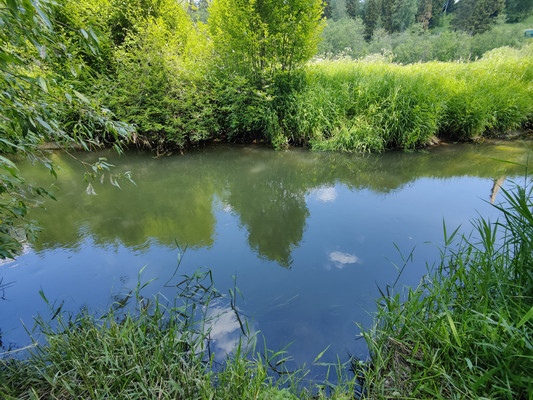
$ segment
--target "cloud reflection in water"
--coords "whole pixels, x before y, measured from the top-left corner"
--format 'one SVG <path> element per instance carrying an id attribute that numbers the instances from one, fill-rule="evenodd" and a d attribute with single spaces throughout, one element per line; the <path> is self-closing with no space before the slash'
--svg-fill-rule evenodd
<path id="1" fill-rule="evenodd" d="M 336 200 L 337 196 L 337 192 L 335 188 L 335 187 L 326 186 L 322 186 L 311 191 L 316 197 L 319 201 L 324 203 L 333 202 Z"/>
<path id="2" fill-rule="evenodd" d="M 360 263 L 360 261 L 358 257 L 354 255 L 349 253 L 345 253 L 338 251 L 334 251 L 329 254 L 329 259 L 333 264 L 336 268 L 341 269 L 345 267 L 347 265 L 353 264 Z"/>
<path id="3" fill-rule="evenodd" d="M 245 348 L 255 336 L 255 330 L 251 326 L 248 339 L 242 333 L 239 322 L 234 312 L 230 306 L 225 306 L 218 304 L 210 307 L 207 314 L 208 323 L 206 328 L 211 330 L 210 332 L 211 346 L 217 360 L 221 360 L 234 351 L 239 343 L 240 338 Z M 238 309 L 241 319 L 244 324 L 244 317 Z"/>

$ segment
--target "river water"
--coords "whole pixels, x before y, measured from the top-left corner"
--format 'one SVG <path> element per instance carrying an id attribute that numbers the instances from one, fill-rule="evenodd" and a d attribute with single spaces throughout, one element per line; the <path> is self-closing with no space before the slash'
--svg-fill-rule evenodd
<path id="1" fill-rule="evenodd" d="M 39 291 L 74 312 L 84 307 L 98 312 L 141 282 L 156 278 L 143 291 L 146 298 L 160 292 L 171 299 L 173 291 L 163 286 L 174 273 L 179 255 L 183 258 L 177 274 L 191 274 L 200 267 L 212 269 L 215 285 L 224 295 L 236 284 L 243 296 L 237 298 L 237 307 L 247 318 L 252 331 L 265 336 L 269 348 L 277 350 L 287 345 L 294 364 L 309 363 L 329 345 L 321 361 L 347 360 L 349 353 L 366 358 L 366 343 L 357 339 L 360 324 L 370 327 L 379 289 L 393 284 L 409 253 L 414 254 L 395 286 L 398 292 L 406 285 L 415 286 L 438 257 L 443 241 L 443 220 L 450 231 L 461 225 L 461 232 L 471 232 L 470 221 L 480 215 L 494 219 L 499 215 L 490 203 L 492 195 L 498 203 L 502 195 L 493 190 L 496 181 L 510 189 L 512 181 L 523 182 L 524 168 L 501 160 L 526 164 L 529 142 L 494 142 L 477 144 L 449 144 L 413 153 L 389 152 L 382 155 L 362 155 L 338 153 L 316 153 L 303 150 L 275 151 L 257 146 L 223 145 L 198 149 L 185 154 L 156 159 L 148 152 L 129 151 L 119 157 L 110 152 L 75 155 L 88 163 L 106 156 L 116 173 L 130 171 L 135 184 L 120 179 L 120 189 L 109 183 L 108 175 L 93 184 L 95 194 L 89 196 L 81 163 L 60 152 L 50 155 L 58 167 L 58 180 L 53 179 L 43 168 L 24 162 L 18 164 L 27 181 L 51 188 L 58 201 L 44 200 L 30 215 L 43 229 L 36 243 L 26 244 L 23 256 L 0 264 L 0 278 L 9 285 L 0 291 L 0 326 L 3 348 L 20 347 L 30 342 L 21 323 L 31 328 L 34 314 L 50 315 Z M 212 329 L 213 347 L 220 359 L 232 349 L 239 336 L 239 323 L 229 308 L 229 295 L 215 305 L 216 312 L 228 311 Z"/>

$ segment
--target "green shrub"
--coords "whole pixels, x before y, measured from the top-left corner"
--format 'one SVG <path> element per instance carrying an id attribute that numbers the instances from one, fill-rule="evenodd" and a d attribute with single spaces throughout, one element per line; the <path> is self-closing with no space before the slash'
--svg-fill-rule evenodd
<path id="1" fill-rule="evenodd" d="M 384 148 L 383 132 L 378 128 L 371 125 L 362 118 L 358 118 L 333 130 L 330 137 L 311 143 L 311 149 L 318 150 L 354 151 L 362 153 L 369 152 L 382 152 Z"/>
<path id="2" fill-rule="evenodd" d="M 233 75 L 226 77 L 222 77 L 214 79 L 215 96 L 217 104 L 217 116 L 221 131 L 230 141 L 245 141 L 260 140 L 268 136 L 267 132 L 271 129 L 275 119 L 272 107 L 272 96 L 267 89 L 258 89 L 256 85 L 248 81 L 246 77 L 239 75 Z"/>
<path id="3" fill-rule="evenodd" d="M 123 46 L 116 51 L 116 77 L 114 82 L 104 81 L 105 99 L 120 118 L 136 126 L 138 135 L 144 141 L 161 151 L 169 147 L 182 147 L 212 138 L 218 130 L 217 122 L 213 115 L 214 102 L 211 89 L 202 73 L 205 69 L 201 60 L 197 61 L 197 55 L 194 42 L 202 33 L 195 30 L 182 9 L 184 25 L 180 29 L 189 29 L 187 42 L 166 27 L 163 20 L 154 20 L 144 27 L 137 27 L 138 33 L 128 36 Z"/>

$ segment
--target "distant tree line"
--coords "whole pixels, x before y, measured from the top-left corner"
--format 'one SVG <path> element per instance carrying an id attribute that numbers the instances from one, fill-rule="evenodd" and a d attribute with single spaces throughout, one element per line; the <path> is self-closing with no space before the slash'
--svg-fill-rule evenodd
<path id="1" fill-rule="evenodd" d="M 442 16 L 451 15 L 451 27 L 456 30 L 476 34 L 485 32 L 496 23 L 498 17 L 505 14 L 507 22 L 515 23 L 524 20 L 531 12 L 533 8 L 533 1 L 529 0 L 461 0 L 457 2 L 453 0 L 368 0 L 364 1 L 354 0 L 324 0 L 324 16 L 329 19 L 337 20 L 345 16 L 355 19 L 361 18 L 365 27 L 365 39 L 370 40 L 375 30 L 381 28 L 390 33 L 403 32 L 416 23 L 420 24 L 425 30 L 435 28 L 440 24 Z"/>

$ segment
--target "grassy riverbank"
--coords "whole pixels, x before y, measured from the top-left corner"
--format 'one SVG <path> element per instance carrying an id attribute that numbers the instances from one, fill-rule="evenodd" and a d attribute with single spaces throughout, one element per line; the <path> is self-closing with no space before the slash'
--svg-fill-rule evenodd
<path id="1" fill-rule="evenodd" d="M 215 75 L 204 76 L 197 85 L 206 88 L 200 92 L 209 97 L 204 99 L 211 113 L 209 126 L 195 127 L 196 120 L 188 120 L 189 128 L 180 129 L 181 135 L 174 144 L 167 136 L 163 146 L 186 146 L 199 142 L 191 137 L 187 130 L 204 132 L 202 138 L 239 142 L 264 141 L 276 147 L 302 146 L 317 150 L 335 150 L 365 152 L 381 152 L 388 149 L 402 149 L 409 150 L 427 145 L 441 139 L 462 141 L 503 135 L 518 129 L 530 129 L 533 116 L 533 44 L 520 49 L 500 48 L 486 53 L 481 59 L 471 62 L 428 62 L 403 65 L 392 62 L 384 56 L 374 55 L 357 61 L 349 58 L 315 60 L 291 74 L 279 73 L 264 85 L 258 86 L 243 76 L 230 79 Z M 121 112 L 128 116 L 127 107 Z"/>
<path id="2" fill-rule="evenodd" d="M 442 260 L 418 287 L 402 292 L 389 287 L 380 302 L 375 327 L 364 334 L 372 352 L 372 361 L 368 370 L 364 372 L 369 398 L 390 398 L 531 399 L 533 391 L 533 344 L 531 334 L 533 330 L 533 221 L 532 185 L 530 181 L 527 187 L 503 193 L 504 205 L 498 207 L 502 213 L 498 222 L 478 220 L 471 235 L 459 237 L 458 231 L 444 233 L 446 245 L 442 250 Z"/>
<path id="3" fill-rule="evenodd" d="M 224 399 L 357 398 L 361 388 L 356 382 L 362 383 L 363 394 L 370 399 L 393 398 L 477 399 L 482 398 L 527 399 L 532 394 L 533 356 L 531 337 L 533 329 L 533 278 L 531 274 L 533 258 L 533 188 L 529 183 L 504 194 L 499 222 L 475 221 L 473 232 L 466 236 L 444 229 L 445 241 L 440 262 L 430 270 L 418 287 L 401 290 L 392 285 L 382 290 L 374 327 L 364 330 L 363 335 L 369 346 L 370 356 L 366 363 L 353 361 L 337 367 L 338 382 L 334 385 L 321 384 L 306 388 L 304 383 L 306 369 L 290 372 L 283 367 L 286 354 L 239 346 L 234 356 L 221 365 L 216 363 L 206 343 L 213 317 L 208 312 L 210 306 L 220 299 L 220 295 L 213 287 L 210 273 L 198 273 L 185 279 L 177 288 L 176 299 L 170 302 L 162 298 L 150 300 L 143 298 L 141 285 L 99 318 L 85 311 L 75 316 L 64 315 L 52 304 L 49 320 L 40 318 L 32 335 L 42 332 L 41 341 L 29 349 L 25 362 L 6 354 L 0 359 L 0 397 L 8 399 L 59 398 L 140 398 Z M 135 311 L 123 311 L 128 299 L 136 299 Z M 243 319 L 243 332 L 248 332 Z"/>
<path id="4" fill-rule="evenodd" d="M 202 121 L 188 120 L 189 128 L 180 129 L 181 135 L 174 144 L 167 136 L 162 146 L 187 146 L 199 142 L 187 132 L 203 132 L 203 139 L 244 142 L 263 141 L 276 147 L 302 146 L 317 150 L 334 150 L 364 152 L 381 152 L 388 149 L 412 149 L 433 143 L 438 139 L 463 141 L 502 135 L 521 129 L 530 130 L 533 114 L 533 44 L 520 49 L 500 48 L 486 53 L 481 59 L 471 62 L 428 62 L 403 65 L 395 63 L 378 54 L 359 60 L 350 59 L 316 60 L 291 73 L 278 73 L 263 85 L 258 86 L 243 76 L 229 78 L 217 75 L 204 76 L 197 84 L 206 97 L 204 104 L 209 104 L 210 120 L 209 126 L 194 126 Z M 128 116 L 127 106 L 121 112 Z"/>
<path id="5" fill-rule="evenodd" d="M 85 29 L 87 24 L 96 24 L 102 33 L 99 39 L 105 49 L 99 57 L 90 58 L 81 51 L 79 57 L 87 62 L 93 72 L 73 84 L 77 91 L 108 106 L 117 118 L 135 127 L 135 143 L 149 146 L 159 153 L 168 153 L 210 141 L 245 142 L 265 142 L 275 147 L 302 146 L 317 150 L 335 150 L 365 152 L 379 152 L 389 149 L 411 149 L 435 142 L 435 138 L 463 140 L 506 134 L 517 129 L 530 130 L 533 117 L 533 44 L 516 43 L 514 48 L 504 46 L 489 51 L 502 36 L 501 28 L 475 36 L 463 33 L 460 40 L 453 32 L 440 32 L 430 38 L 423 34 L 413 34 L 412 40 L 403 39 L 401 47 L 424 48 L 432 39 L 439 42 L 429 56 L 401 56 L 405 51 L 395 47 L 396 54 L 382 50 L 385 46 L 360 53 L 364 58 L 311 58 L 323 25 L 316 20 L 300 32 L 308 32 L 305 46 L 291 27 L 285 26 L 281 17 L 278 35 L 253 38 L 246 33 L 259 28 L 246 26 L 246 16 L 231 21 L 237 25 L 228 31 L 215 15 L 206 25 L 191 20 L 186 10 L 167 0 L 153 5 L 154 19 L 145 19 L 141 5 L 111 5 L 92 0 L 82 10 L 74 0 L 68 0 L 61 14 L 66 24 Z M 294 54 L 277 55 L 276 50 L 282 48 L 277 41 L 282 37 L 297 41 L 289 47 Z M 77 114 L 62 115 L 64 122 L 69 123 Z M 478 43 L 475 51 L 465 44 L 472 41 Z M 117 19 L 122 31 L 117 35 Z M 451 47 L 466 51 L 451 51 Z M 418 61 L 409 64 L 397 62 Z"/>
<path id="6" fill-rule="evenodd" d="M 62 313 L 49 302 L 52 319 L 37 318 L 32 334 L 33 345 L 23 349 L 23 362 L 18 357 L 18 352 L 3 354 L 0 358 L 0 398 L 5 399 L 210 399 L 276 399 L 323 398 L 323 393 L 316 396 L 300 384 L 307 372 L 303 370 L 288 372 L 284 365 L 287 354 L 283 351 L 277 353 L 255 347 L 255 337 L 251 336 L 243 319 L 243 335 L 232 356 L 221 364 L 216 362 L 209 346 L 209 333 L 213 323 L 221 314 L 213 315 L 210 311 L 220 295 L 213 286 L 210 272 L 197 271 L 193 276 L 185 277 L 177 287 L 176 298 L 170 303 L 164 298 L 146 299 L 140 294 L 145 283 L 113 305 L 101 318 L 85 311 L 73 316 Z M 332 394 L 336 397 L 353 391 L 353 381 L 346 381 Z M 123 311 L 129 300 L 136 301 L 135 311 Z"/>
<path id="7" fill-rule="evenodd" d="M 503 48 L 488 52 L 481 60 L 469 63 L 457 62 L 433 62 L 404 65 L 391 63 L 382 58 L 354 61 L 350 59 L 324 60 L 310 64 L 305 71 L 305 83 L 302 90 L 294 95 L 293 101 L 286 101 L 291 111 L 284 114 L 288 142 L 308 144 L 312 149 L 329 150 L 349 150 L 378 152 L 390 148 L 410 149 L 430 143 L 435 137 L 457 140 L 464 140 L 504 133 L 522 127 L 530 121 L 533 115 L 533 46 L 519 50 Z"/>

